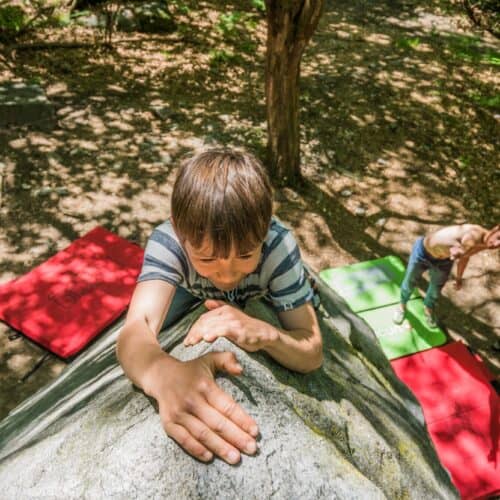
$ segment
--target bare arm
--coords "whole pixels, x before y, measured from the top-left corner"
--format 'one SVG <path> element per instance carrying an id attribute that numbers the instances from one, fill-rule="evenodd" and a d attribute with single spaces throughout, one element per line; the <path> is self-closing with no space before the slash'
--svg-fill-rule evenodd
<path id="1" fill-rule="evenodd" d="M 456 289 L 460 289 L 462 285 L 462 278 L 471 256 L 483 250 L 484 250 L 484 246 L 475 246 L 467 251 L 458 259 L 457 264 L 457 273 L 455 285 Z"/>
<path id="2" fill-rule="evenodd" d="M 469 256 L 463 256 L 458 260 L 457 265 L 457 274 L 456 278 L 457 286 L 460 282 L 461 284 L 463 274 L 468 264 L 469 260 Z"/>
<path id="3" fill-rule="evenodd" d="M 144 390 L 148 395 L 152 395 L 151 390 L 147 383 L 148 373 L 157 360 L 163 360 L 167 363 L 174 361 L 168 354 L 164 352 L 158 342 L 157 336 L 168 310 L 175 292 L 175 287 L 167 282 L 159 280 L 152 280 L 137 284 L 130 305 L 125 323 L 117 342 L 117 357 L 128 378 L 136 385 Z"/>
<path id="4" fill-rule="evenodd" d="M 153 280 L 137 284 L 124 327 L 117 341 L 117 356 L 127 376 L 146 393 L 157 400 L 162 424 L 167 434 L 174 439 L 189 453 L 201 460 L 208 461 L 216 455 L 233 464 L 240 460 L 240 451 L 253 455 L 257 449 L 255 438 L 258 434 L 257 424 L 233 399 L 218 387 L 214 380 L 217 371 L 225 371 L 233 375 L 241 375 L 242 369 L 234 355 L 226 352 L 210 353 L 191 361 L 181 362 L 164 352 L 158 342 L 157 337 L 175 292 L 175 287 L 161 280 Z"/>
<path id="5" fill-rule="evenodd" d="M 279 334 L 275 342 L 270 343 L 264 350 L 283 365 L 291 369 L 304 373 L 312 371 L 319 368 L 323 363 L 322 342 L 321 333 L 314 308 L 309 302 L 296 309 L 279 313 L 279 319 L 284 329 L 278 330 Z"/>
<path id="6" fill-rule="evenodd" d="M 307 303 L 293 310 L 279 313 L 279 318 L 283 328 L 279 329 L 268 323 L 249 316 L 240 310 L 221 301 L 213 300 L 207 300 L 205 304 L 209 310 L 194 324 L 185 340 L 185 345 L 193 345 L 202 340 L 213 342 L 216 338 L 224 336 L 247 351 L 264 350 L 282 365 L 293 370 L 304 373 L 312 371 L 320 367 L 322 363 L 322 340 L 319 326 L 313 306 Z"/>

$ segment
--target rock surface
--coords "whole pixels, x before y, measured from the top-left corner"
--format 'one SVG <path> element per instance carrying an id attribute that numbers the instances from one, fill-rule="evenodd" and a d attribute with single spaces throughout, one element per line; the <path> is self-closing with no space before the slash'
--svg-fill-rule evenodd
<path id="1" fill-rule="evenodd" d="M 220 376 L 217 382 L 259 422 L 261 435 L 258 456 L 243 458 L 240 466 L 230 466 L 217 459 L 207 465 L 194 460 L 164 435 L 154 405 L 124 377 L 114 355 L 114 344 L 120 326 L 114 327 L 85 353 L 75 360 L 59 378 L 13 411 L 0 425 L 0 480 L 3 498 L 206 498 L 349 499 L 458 498 L 446 472 L 440 464 L 425 429 L 420 408 L 404 385 L 398 381 L 367 325 L 354 315 L 338 297 L 320 284 L 323 305 L 319 315 L 324 337 L 325 362 L 321 369 L 309 375 L 301 375 L 285 369 L 263 354 L 248 354 L 222 338 L 211 345 L 203 343 L 193 348 L 184 348 L 179 342 L 193 322 L 204 310 L 201 306 L 160 336 L 162 345 L 179 359 L 190 359 L 210 350 L 230 350 L 235 352 L 245 371 L 241 377 Z M 277 319 L 262 303 L 249 304 L 248 312 L 271 322 Z"/>
<path id="2" fill-rule="evenodd" d="M 117 24 L 118 29 L 125 31 L 136 31 L 146 33 L 169 33 L 175 30 L 176 26 L 172 16 L 169 12 L 167 2 L 159 0 L 153 0 L 155 1 L 130 3 L 128 7 L 122 10 L 118 15 Z"/>
<path id="3" fill-rule="evenodd" d="M 38 85 L 21 82 L 8 82 L 0 85 L 0 127 L 8 125 L 36 125 L 53 126 L 55 123 L 55 116 L 53 104 L 47 98 L 42 88 Z"/>

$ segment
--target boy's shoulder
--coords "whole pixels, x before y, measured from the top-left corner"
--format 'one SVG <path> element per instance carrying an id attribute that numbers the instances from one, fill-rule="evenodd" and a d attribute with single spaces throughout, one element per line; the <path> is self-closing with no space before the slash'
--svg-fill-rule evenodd
<path id="1" fill-rule="evenodd" d="M 261 264 L 260 269 L 265 270 L 274 269 L 281 266 L 292 265 L 300 259 L 300 252 L 296 241 L 290 228 L 289 228 L 277 218 L 273 217 L 265 240 L 262 249 Z"/>
<path id="2" fill-rule="evenodd" d="M 173 246 L 182 248 L 180 241 L 174 229 L 172 222 L 170 218 L 169 218 L 163 222 L 155 227 L 150 237 L 150 240 L 156 241 L 161 243 L 165 246 L 169 247 Z"/>
<path id="3" fill-rule="evenodd" d="M 150 254 L 154 257 L 163 258 L 165 252 L 169 252 L 182 262 L 186 261 L 186 256 L 182 245 L 174 229 L 171 219 L 169 218 L 162 223 L 156 226 L 151 234 L 146 247 L 146 254 Z"/>
<path id="4" fill-rule="evenodd" d="M 171 235 L 176 237 L 177 239 L 171 220 L 170 216 L 168 219 L 158 225 L 154 228 L 153 232 L 160 232 L 162 233 Z"/>
<path id="5" fill-rule="evenodd" d="M 264 242 L 264 247 L 270 247 L 274 248 L 281 244 L 296 245 L 295 236 L 294 238 L 293 231 L 289 227 L 277 218 L 278 217 L 273 216 L 268 231 L 267 236 Z"/>

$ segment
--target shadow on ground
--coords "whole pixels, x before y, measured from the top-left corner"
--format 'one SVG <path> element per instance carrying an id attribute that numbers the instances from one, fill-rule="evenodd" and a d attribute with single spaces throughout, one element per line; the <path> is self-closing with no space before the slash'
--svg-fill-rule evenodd
<path id="1" fill-rule="evenodd" d="M 315 270 L 391 254 L 407 257 L 414 239 L 425 231 L 453 222 L 472 221 L 488 226 L 498 222 L 500 215 L 495 189 L 499 181 L 497 144 L 500 108 L 496 92 L 499 43 L 484 35 L 456 26 L 465 21 L 445 1 L 413 2 L 340 1 L 327 1 L 323 18 L 303 61 L 301 87 L 301 120 L 303 170 L 306 181 L 303 188 L 278 190 L 276 213 L 295 228 L 306 260 Z M 52 132 L 23 128 L 0 130 L 0 148 L 4 153 L 3 193 L 0 210 L 0 278 L 2 282 L 20 275 L 99 224 L 144 246 L 151 229 L 166 217 L 177 160 L 201 146 L 215 144 L 244 145 L 263 157 L 266 137 L 263 85 L 265 38 L 264 17 L 243 2 L 202 2 L 187 2 L 175 13 L 178 32 L 163 36 L 117 34 L 114 51 L 90 49 L 8 50 L 12 68 L 1 69 L 0 81 L 18 78 L 43 85 L 57 110 L 58 125 Z M 497 374 L 499 365 L 490 347 L 498 328 L 498 255 L 492 255 L 468 269 L 468 284 L 460 295 L 447 288 L 441 304 L 445 324 L 453 338 L 463 338 L 488 361 Z M 24 339 L 7 340 L 12 332 L 2 325 L 1 364 L 6 367 L 2 404 L 6 412 L 27 395 L 20 387 L 29 383 L 34 391 L 45 379 L 40 369 L 20 383 L 44 352 Z M 40 39 L 93 40 L 92 29 L 69 27 L 40 34 Z M 60 360 L 43 364 L 51 367 L 49 378 L 60 370 Z M 239 11 L 232 24 L 227 22 L 227 15 Z"/>

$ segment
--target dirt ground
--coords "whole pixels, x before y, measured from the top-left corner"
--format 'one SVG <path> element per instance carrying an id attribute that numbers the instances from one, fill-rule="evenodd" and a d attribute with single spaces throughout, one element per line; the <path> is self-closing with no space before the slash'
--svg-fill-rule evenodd
<path id="1" fill-rule="evenodd" d="M 485 33 L 472 30 L 466 18 L 446 1 L 327 0 L 323 18 L 303 61 L 301 85 L 302 160 L 306 186 L 276 190 L 276 214 L 296 231 L 305 260 L 315 271 L 396 253 L 406 260 L 415 237 L 446 224 L 469 221 L 487 226 L 500 222 L 498 141 L 500 120 L 499 82 L 500 47 L 498 41 Z M 167 217 L 172 183 L 179 158 L 202 146 L 216 144 L 244 146 L 264 157 L 266 137 L 264 93 L 265 20 L 259 12 L 248 10 L 250 2 L 185 1 L 172 6 L 178 29 L 169 35 L 116 34 L 114 51 L 67 47 L 49 50 L 15 50 L 5 64 L 0 57 L 0 82 L 17 79 L 42 85 L 57 109 L 57 126 L 48 132 L 22 127 L 0 130 L 0 160 L 4 165 L 0 209 L 0 284 L 23 274 L 99 224 L 143 245 L 154 227 Z M 463 290 L 457 292 L 448 282 L 439 305 L 439 316 L 451 338 L 462 340 L 483 357 L 496 376 L 500 371 L 500 359 L 492 344 L 499 339 L 500 259 L 498 250 L 474 256 L 466 272 Z M 0 418 L 62 371 L 67 364 L 0 323 Z M 39 33 L 35 41 L 94 41 L 96 30 L 71 26 Z M 242 11 L 229 24 L 227 13 Z"/>

